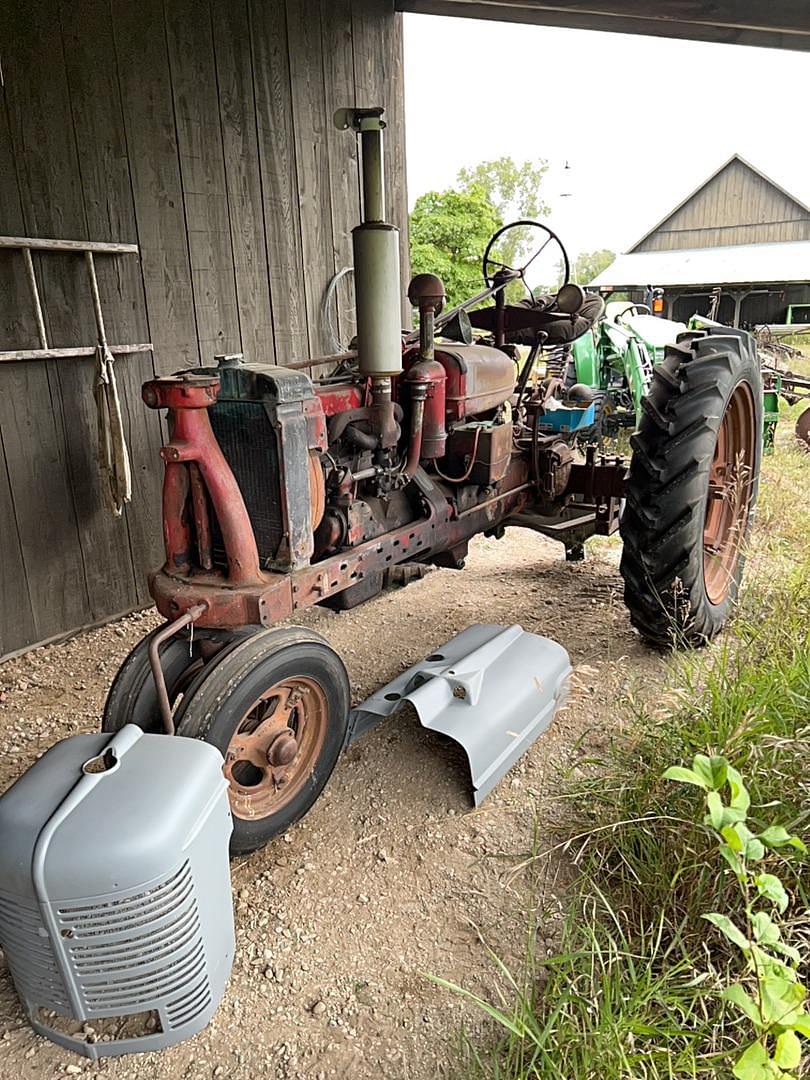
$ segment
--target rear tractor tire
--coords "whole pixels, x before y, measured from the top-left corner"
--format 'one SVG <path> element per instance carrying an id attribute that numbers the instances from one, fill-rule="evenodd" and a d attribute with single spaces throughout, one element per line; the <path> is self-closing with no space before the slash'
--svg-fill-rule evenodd
<path id="1" fill-rule="evenodd" d="M 723 328 L 722 333 L 682 334 L 677 345 L 667 347 L 663 362 L 656 366 L 637 432 L 631 439 L 632 453 L 621 531 L 624 546 L 621 562 L 625 600 L 632 622 L 646 640 L 658 645 L 705 645 L 724 627 L 732 612 L 738 592 L 757 494 L 762 450 L 763 407 L 760 371 L 753 342 L 746 332 Z"/>
<path id="2" fill-rule="evenodd" d="M 810 406 L 801 413 L 796 422 L 795 429 L 795 437 L 800 448 L 806 452 L 810 453 Z"/>

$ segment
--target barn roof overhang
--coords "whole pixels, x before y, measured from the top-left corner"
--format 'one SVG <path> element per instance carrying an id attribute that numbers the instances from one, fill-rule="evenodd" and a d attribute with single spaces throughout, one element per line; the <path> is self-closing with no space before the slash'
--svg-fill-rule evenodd
<path id="1" fill-rule="evenodd" d="M 588 285 L 594 288 L 630 288 L 647 286 L 704 286 L 804 282 L 810 281 L 810 240 L 726 246 L 711 248 L 632 252 L 620 255 Z"/>
<path id="2" fill-rule="evenodd" d="M 810 51 L 810 22 L 806 0 L 772 0 L 766 5 L 757 0 L 661 0 L 653 6 L 646 0 L 623 0 L 610 4 L 597 0 L 558 0 L 550 3 L 533 0 L 395 0 L 397 10 L 417 13 L 529 23 L 552 26 L 630 33 L 724 43 Z"/>

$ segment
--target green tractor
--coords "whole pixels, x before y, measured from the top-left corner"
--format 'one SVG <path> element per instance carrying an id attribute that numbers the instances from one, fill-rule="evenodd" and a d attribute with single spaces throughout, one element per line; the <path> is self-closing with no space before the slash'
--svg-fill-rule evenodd
<path id="1" fill-rule="evenodd" d="M 622 427 L 635 429 L 641 416 L 643 399 L 648 395 L 655 366 L 663 361 L 666 346 L 676 341 L 679 335 L 690 330 L 698 331 L 723 325 L 712 319 L 694 314 L 687 324 L 667 319 L 653 313 L 648 306 L 625 300 L 607 301 L 603 315 L 590 330 L 572 342 L 563 356 L 555 358 L 552 362 L 565 387 L 583 384 L 594 392 L 594 423 L 586 434 L 592 441 L 600 441 L 603 435 L 615 436 Z M 810 396 L 810 381 L 786 370 L 767 344 L 758 340 L 758 351 L 763 374 L 764 406 L 763 440 L 766 453 L 773 449 L 780 397 L 792 404 L 801 398 Z M 796 436 L 805 447 L 810 447 L 810 408 L 802 414 L 796 426 Z"/>
<path id="2" fill-rule="evenodd" d="M 602 434 L 613 433 L 621 426 L 634 428 L 641 414 L 642 400 L 649 392 L 654 366 L 663 360 L 666 345 L 673 343 L 687 328 L 685 324 L 664 319 L 652 314 L 649 307 L 624 300 L 616 300 L 607 302 L 603 316 L 590 332 L 573 341 L 562 378 L 567 387 L 577 383 L 584 384 L 595 390 L 595 422 L 589 434 L 598 439 Z"/>

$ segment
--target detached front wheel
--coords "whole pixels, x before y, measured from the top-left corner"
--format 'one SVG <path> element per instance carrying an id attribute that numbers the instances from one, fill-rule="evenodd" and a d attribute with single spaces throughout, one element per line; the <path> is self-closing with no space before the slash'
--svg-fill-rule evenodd
<path id="1" fill-rule="evenodd" d="M 752 523 L 761 463 L 763 414 L 761 376 L 753 341 L 746 332 L 724 328 L 720 333 L 682 335 L 677 345 L 667 347 L 664 361 L 656 367 L 637 433 L 631 438 L 632 456 L 621 530 L 624 546 L 620 568 L 625 582 L 625 600 L 633 623 L 645 638 L 656 644 L 704 645 L 723 628 L 733 609 L 743 571 L 746 542 Z"/>

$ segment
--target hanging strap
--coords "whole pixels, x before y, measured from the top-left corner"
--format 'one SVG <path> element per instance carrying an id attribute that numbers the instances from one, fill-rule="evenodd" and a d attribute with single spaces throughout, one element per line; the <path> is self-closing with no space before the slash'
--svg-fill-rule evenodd
<path id="1" fill-rule="evenodd" d="M 106 505 L 117 518 L 121 516 L 124 504 L 131 502 L 132 488 L 130 460 L 123 425 L 121 406 L 114 369 L 114 357 L 106 345 L 99 344 L 95 351 L 96 366 L 95 397 L 98 423 L 99 455 L 99 466 L 102 490 Z"/>
<path id="2" fill-rule="evenodd" d="M 92 251 L 85 251 L 85 258 L 93 302 L 98 338 L 98 344 L 95 351 L 96 368 L 95 395 L 97 414 L 99 446 L 99 464 L 103 497 L 107 506 L 116 517 L 121 517 L 124 504 L 131 501 L 132 488 L 130 463 L 123 425 L 121 406 L 114 369 L 114 357 L 108 346 Z"/>

